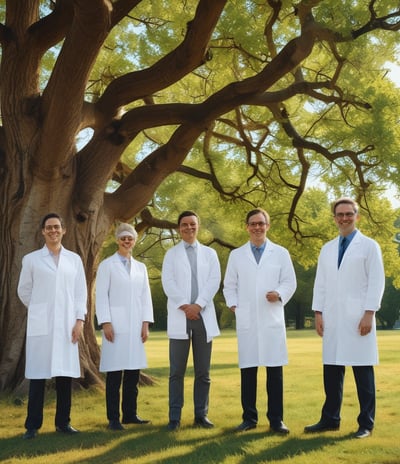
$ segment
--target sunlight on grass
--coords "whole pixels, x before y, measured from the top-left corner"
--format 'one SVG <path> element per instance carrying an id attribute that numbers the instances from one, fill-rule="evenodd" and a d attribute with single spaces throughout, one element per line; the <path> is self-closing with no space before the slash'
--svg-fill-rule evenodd
<path id="1" fill-rule="evenodd" d="M 148 426 L 130 425 L 123 433 L 107 431 L 106 424 L 104 390 L 100 389 L 73 392 L 72 424 L 81 430 L 81 434 L 69 437 L 54 432 L 54 393 L 51 389 L 46 395 L 44 425 L 37 439 L 29 441 L 21 440 L 26 411 L 26 398 L 19 399 L 12 396 L 1 396 L 0 447 L 0 461 L 5 464 L 27 463 L 36 464 L 64 463 L 69 464 L 87 463 L 190 464 L 200 463 L 233 464 L 271 463 L 292 464 L 400 464 L 400 382 L 400 331 L 378 332 L 381 363 L 376 369 L 377 399 L 376 429 L 371 437 L 363 441 L 352 439 L 352 434 L 357 428 L 358 405 L 351 368 L 346 369 L 341 431 L 315 435 L 304 435 L 303 427 L 318 420 L 323 400 L 321 354 L 321 339 L 312 331 L 288 331 L 289 365 L 284 368 L 285 398 L 285 422 L 292 431 L 288 437 L 274 436 L 269 431 L 266 416 L 265 369 L 259 369 L 258 395 L 259 423 L 256 429 L 238 435 L 233 429 L 241 422 L 240 389 L 240 377 L 237 362 L 236 338 L 233 331 L 225 331 L 214 342 L 211 374 L 212 380 L 209 416 L 217 427 L 208 430 L 193 428 L 193 403 L 192 399 L 193 377 L 192 359 L 189 360 L 185 389 L 185 406 L 183 410 L 181 430 L 173 433 L 165 431 L 168 418 L 168 343 L 165 333 L 152 333 L 147 345 L 149 368 L 146 372 L 156 378 L 156 386 L 139 388 L 138 414 L 153 422 Z"/>

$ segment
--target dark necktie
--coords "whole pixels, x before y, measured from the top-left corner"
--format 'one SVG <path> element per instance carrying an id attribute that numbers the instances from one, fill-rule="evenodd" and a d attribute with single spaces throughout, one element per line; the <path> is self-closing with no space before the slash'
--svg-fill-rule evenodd
<path id="1" fill-rule="evenodd" d="M 338 268 L 339 268 L 345 252 L 347 247 L 348 241 L 345 236 L 341 240 L 339 248 L 338 261 Z"/>
<path id="2" fill-rule="evenodd" d="M 194 303 L 196 301 L 198 294 L 197 270 L 197 260 L 196 251 L 193 246 L 189 245 L 186 249 L 191 268 L 191 303 Z"/>

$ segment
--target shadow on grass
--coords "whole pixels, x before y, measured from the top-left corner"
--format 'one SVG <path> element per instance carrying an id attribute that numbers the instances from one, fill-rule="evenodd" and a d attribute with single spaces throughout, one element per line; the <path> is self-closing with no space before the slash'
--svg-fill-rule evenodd
<path id="1" fill-rule="evenodd" d="M 43 462 L 63 462 L 61 453 L 69 453 L 67 461 L 73 464 L 105 464 L 131 461 L 165 464 L 220 463 L 232 456 L 237 463 L 245 464 L 284 460 L 325 448 L 335 443 L 350 439 L 353 435 L 339 436 L 320 436 L 308 435 L 292 437 L 282 437 L 257 431 L 238 434 L 230 430 L 218 429 L 206 430 L 184 427 L 177 432 L 169 432 L 163 427 L 148 426 L 139 428 L 134 426 L 123 432 L 112 432 L 100 427 L 97 431 L 83 432 L 78 435 L 68 436 L 51 432 L 39 434 L 34 440 L 23 440 L 21 435 L 6 439 L 0 439 L 0 460 L 13 459 L 26 460 L 43 456 Z M 84 450 L 85 457 L 81 456 Z M 88 456 L 92 451 L 93 455 Z"/>

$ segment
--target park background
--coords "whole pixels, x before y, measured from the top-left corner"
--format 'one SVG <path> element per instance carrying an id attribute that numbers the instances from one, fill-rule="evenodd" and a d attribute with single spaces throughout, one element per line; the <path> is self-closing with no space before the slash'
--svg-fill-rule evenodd
<path id="1" fill-rule="evenodd" d="M 388 341 L 379 370 L 383 384 L 381 403 L 380 431 L 362 451 L 364 462 L 393 462 L 398 432 L 398 336 L 400 264 L 399 155 L 400 150 L 399 117 L 400 97 L 398 80 L 400 15 L 398 0 L 297 0 L 244 1 L 240 0 L 88 0 L 5 0 L 0 3 L 0 196 L 3 200 L 0 207 L 0 377 L 2 444 L 3 456 L 20 455 L 20 459 L 54 460 L 58 451 L 68 453 L 68 445 L 48 429 L 29 450 L 18 440 L 25 399 L 24 358 L 26 312 L 16 293 L 22 256 L 41 246 L 40 218 L 51 210 L 60 213 L 68 224 L 64 245 L 80 254 L 85 266 L 89 292 L 88 318 L 80 345 L 83 374 L 77 394 L 80 409 L 78 419 L 87 435 L 70 449 L 72 456 L 62 455 L 66 462 L 78 462 L 82 449 L 94 449 L 87 462 L 96 461 L 99 441 L 105 440 L 109 449 L 100 451 L 100 460 L 112 462 L 115 450 L 121 463 L 135 448 L 151 461 L 150 449 L 166 450 L 171 437 L 161 435 L 165 404 L 166 301 L 159 281 L 164 252 L 178 241 L 176 218 L 183 209 L 195 209 L 201 217 L 200 241 L 216 249 L 224 272 L 229 252 L 247 240 L 244 217 L 255 206 L 264 207 L 271 215 L 270 239 L 288 248 L 296 267 L 298 288 L 285 313 L 293 359 L 286 373 L 289 381 L 288 414 L 296 414 L 309 399 L 311 411 L 288 417 L 295 438 L 282 443 L 269 436 L 271 447 L 265 450 L 264 431 L 257 430 L 254 436 L 234 437 L 228 432 L 238 413 L 237 380 L 233 316 L 227 311 L 220 291 L 215 300 L 223 335 L 215 348 L 220 347 L 227 369 L 216 369 L 214 381 L 226 381 L 214 390 L 232 394 L 231 402 L 220 403 L 222 438 L 200 441 L 199 433 L 188 428 L 178 449 L 163 461 L 192 460 L 196 449 L 218 462 L 248 462 L 287 458 L 324 460 L 331 449 L 344 462 L 361 462 L 354 452 L 361 446 L 347 440 L 350 424 L 340 439 L 298 437 L 306 415 L 317 416 L 321 398 L 311 397 L 320 376 L 319 340 L 313 335 L 310 303 L 316 262 L 321 245 L 337 234 L 329 204 L 343 194 L 355 198 L 361 206 L 360 230 L 380 242 L 386 270 L 386 291 L 378 319 L 381 337 Z M 133 255 L 148 267 L 155 309 L 154 342 L 148 344 L 150 368 L 162 361 L 161 371 L 151 372 L 160 383 L 141 391 L 157 427 L 148 431 L 142 447 L 137 429 L 122 438 L 105 435 L 102 422 L 102 376 L 98 374 L 99 348 L 93 301 L 98 261 L 115 251 L 114 228 L 120 221 L 131 222 L 140 234 Z M 217 453 L 219 443 L 229 448 L 228 457 Z M 297 364 L 307 375 L 291 377 Z M 100 436 L 90 434 L 94 423 L 98 423 Z M 292 394 L 295 384 L 300 397 Z M 50 394 L 48 408 L 54 405 Z M 151 352 L 156 345 L 161 353 Z"/>

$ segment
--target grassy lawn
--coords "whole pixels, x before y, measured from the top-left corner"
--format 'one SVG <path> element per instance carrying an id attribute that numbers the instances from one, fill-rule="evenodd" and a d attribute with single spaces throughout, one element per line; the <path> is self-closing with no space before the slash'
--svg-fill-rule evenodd
<path id="1" fill-rule="evenodd" d="M 285 396 L 285 422 L 292 432 L 286 438 L 269 434 L 266 417 L 265 370 L 259 369 L 259 390 L 258 397 L 259 423 L 256 429 L 238 435 L 232 430 L 241 422 L 240 379 L 237 364 L 236 341 L 234 331 L 224 331 L 223 335 L 214 341 L 212 367 L 212 380 L 209 417 L 216 425 L 213 430 L 193 429 L 192 376 L 192 363 L 190 359 L 186 385 L 186 404 L 183 410 L 181 429 L 177 432 L 167 432 L 168 408 L 168 343 L 164 333 L 152 333 L 147 345 L 149 368 L 147 372 L 157 378 L 156 386 L 140 388 L 138 414 L 153 422 L 147 426 L 128 426 L 125 432 L 110 432 L 106 428 L 104 392 L 97 390 L 74 392 L 72 411 L 72 424 L 83 432 L 74 437 L 54 433 L 54 395 L 51 390 L 46 397 L 44 424 L 37 438 L 33 440 L 22 440 L 26 410 L 26 398 L 23 405 L 17 405 L 14 397 L 0 397 L 0 462 L 5 463 L 65 463 L 74 464 L 140 463 L 185 464 L 204 463 L 227 464 L 271 463 L 288 464 L 400 464 L 400 331 L 378 332 L 381 363 L 376 369 L 377 399 L 376 427 L 372 436 L 364 440 L 353 439 L 352 435 L 357 428 L 358 405 L 351 368 L 347 370 L 340 431 L 316 435 L 303 434 L 303 427 L 318 420 L 323 400 L 321 354 L 321 341 L 313 331 L 289 332 L 288 337 L 290 364 L 284 368 Z"/>

